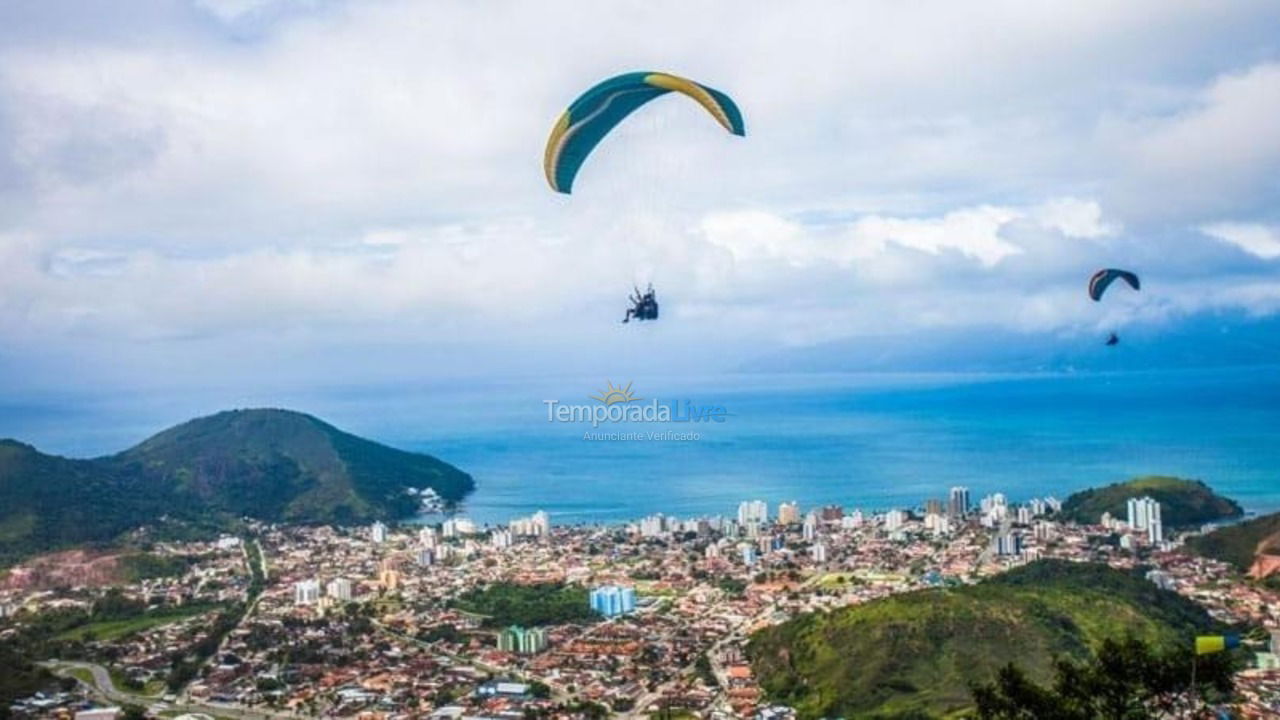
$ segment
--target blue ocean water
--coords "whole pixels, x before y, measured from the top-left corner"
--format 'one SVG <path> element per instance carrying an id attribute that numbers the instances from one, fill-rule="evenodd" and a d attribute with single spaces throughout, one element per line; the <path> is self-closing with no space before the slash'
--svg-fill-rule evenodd
<path id="1" fill-rule="evenodd" d="M 910 375 L 741 375 L 710 378 L 627 377 L 640 400 L 722 407 L 730 414 L 723 423 L 625 423 L 592 429 L 590 424 L 549 422 L 545 400 L 584 405 L 607 385 L 605 379 L 559 378 L 452 386 L 335 389 L 282 395 L 202 396 L 143 401 L 135 397 L 101 398 L 93 403 L 0 405 L 0 436 L 16 436 L 48 451 L 84 456 L 119 450 L 176 421 L 229 406 L 281 406 L 311 412 L 344 429 L 397 447 L 431 453 L 474 474 L 479 488 L 465 503 L 464 512 L 480 522 L 500 522 L 544 508 L 559 523 L 624 521 L 657 512 L 680 516 L 732 514 L 741 499 L 796 500 L 805 506 L 832 504 L 869 509 L 917 506 L 961 483 L 977 496 L 1001 490 L 1015 500 L 1070 492 L 1143 474 L 1168 474 L 1199 478 L 1256 512 L 1280 510 L 1280 368 L 1044 376 Z M 698 433 L 699 440 L 589 440 L 584 433 L 648 433 Z"/>

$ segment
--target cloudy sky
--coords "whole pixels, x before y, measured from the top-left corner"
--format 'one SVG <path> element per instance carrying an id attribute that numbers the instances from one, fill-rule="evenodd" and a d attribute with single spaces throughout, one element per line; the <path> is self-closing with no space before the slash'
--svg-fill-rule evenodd
<path id="1" fill-rule="evenodd" d="M 620 371 L 637 366 L 703 371 L 733 368 L 754 355 L 854 337 L 986 326 L 1074 334 L 1138 322 L 1173 326 L 1198 314 L 1268 315 L 1280 309 L 1280 5 L 1267 1 L 829 2 L 759 3 L 196 0 L 128 4 L 10 0 L 0 5 L 0 386 L 14 396 L 69 386 L 168 389 L 408 381 L 461 376 Z M 727 136 L 692 103 L 666 97 L 637 113 L 592 155 L 569 198 L 548 191 L 539 164 L 550 123 L 577 93 L 604 76 L 636 69 L 667 69 L 731 93 L 744 111 L 748 137 Z M 1099 307 L 1083 298 L 1089 272 L 1108 265 L 1138 268 L 1148 286 Z M 618 324 L 631 283 L 658 285 L 665 319 L 650 328 Z"/>

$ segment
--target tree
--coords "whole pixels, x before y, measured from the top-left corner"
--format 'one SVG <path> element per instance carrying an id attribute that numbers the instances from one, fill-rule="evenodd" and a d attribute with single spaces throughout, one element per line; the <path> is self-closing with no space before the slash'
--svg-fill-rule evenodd
<path id="1" fill-rule="evenodd" d="M 1227 652 L 1195 658 L 1188 650 L 1157 652 L 1140 640 L 1130 638 L 1123 641 L 1106 640 L 1099 649 L 1095 658 L 1089 661 L 1055 660 L 1055 679 L 1050 687 L 1041 686 L 1030 679 L 1014 664 L 1005 665 L 994 682 L 972 688 L 978 720 L 1150 720 L 1188 711 L 1205 712 L 1213 701 L 1228 698 L 1233 691 L 1232 658 Z M 1195 690 L 1191 688 L 1192 662 L 1197 662 Z"/>

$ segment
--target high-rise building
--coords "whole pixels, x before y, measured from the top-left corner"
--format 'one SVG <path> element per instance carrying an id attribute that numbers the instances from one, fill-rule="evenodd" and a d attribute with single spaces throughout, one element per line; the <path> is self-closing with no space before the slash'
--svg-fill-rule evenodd
<path id="1" fill-rule="evenodd" d="M 387 536 L 387 526 L 381 522 L 375 522 L 370 528 L 370 538 L 372 542 L 380 544 L 386 542 Z"/>
<path id="2" fill-rule="evenodd" d="M 993 544 L 997 555 L 1002 556 L 1017 556 L 1022 554 L 1022 538 L 1021 534 L 1014 532 L 1005 532 L 997 535 L 994 539 Z"/>
<path id="3" fill-rule="evenodd" d="M 949 514 L 954 517 L 962 517 L 968 514 L 970 507 L 970 492 L 968 487 L 960 486 L 955 486 L 950 489 L 948 509 Z"/>
<path id="4" fill-rule="evenodd" d="M 315 604 L 319 601 L 321 594 L 321 589 L 319 581 L 315 579 L 310 579 L 294 583 L 294 599 L 295 605 L 311 605 Z"/>
<path id="5" fill-rule="evenodd" d="M 840 522 L 844 516 L 844 511 L 842 506 L 838 505 L 829 505 L 821 507 L 820 516 L 821 521 L 831 523 Z"/>
<path id="6" fill-rule="evenodd" d="M 655 514 L 642 519 L 639 523 L 639 532 L 642 537 L 658 537 L 664 535 L 666 531 L 666 518 L 661 514 Z"/>
<path id="7" fill-rule="evenodd" d="M 815 543 L 811 548 L 812 557 L 815 563 L 825 563 L 827 559 L 827 550 L 825 544 L 821 543 Z"/>
<path id="8" fill-rule="evenodd" d="M 338 577 L 328 582 L 325 589 L 327 596 L 343 602 L 350 602 L 353 598 L 352 581 L 342 577 Z"/>
<path id="9" fill-rule="evenodd" d="M 806 541 L 812 541 L 816 538 L 818 525 L 815 518 L 806 519 L 802 529 L 803 539 Z"/>
<path id="10" fill-rule="evenodd" d="M 934 498 L 926 499 L 924 510 L 926 515 L 941 515 L 943 512 L 943 503 L 941 500 Z"/>
<path id="11" fill-rule="evenodd" d="M 516 624 L 503 630 L 499 633 L 497 645 L 500 650 L 527 655 L 536 654 L 547 647 L 547 638 L 546 631 L 540 628 L 524 628 Z"/>
<path id="12" fill-rule="evenodd" d="M 753 524 L 751 523 L 760 524 L 767 522 L 768 516 L 767 503 L 761 500 L 745 501 L 741 503 L 738 508 L 738 522 L 743 525 Z"/>
<path id="13" fill-rule="evenodd" d="M 421 567 L 429 567 L 434 564 L 436 556 L 436 552 L 433 548 L 423 547 L 418 550 L 416 554 L 416 562 Z"/>
<path id="14" fill-rule="evenodd" d="M 511 547 L 513 543 L 513 538 L 511 530 L 501 529 L 496 529 L 491 533 L 490 540 L 492 547 L 499 549 L 505 549 Z"/>
<path id="15" fill-rule="evenodd" d="M 1162 543 L 1164 538 L 1160 503 L 1148 496 L 1137 498 L 1130 498 L 1127 503 L 1128 524 L 1131 529 L 1147 531 L 1148 541 L 1153 544 Z"/>
<path id="16" fill-rule="evenodd" d="M 435 528 L 427 526 L 423 526 L 418 532 L 418 540 L 420 545 L 427 548 L 434 547 L 437 543 L 438 538 Z"/>
<path id="17" fill-rule="evenodd" d="M 755 548 L 753 546 L 744 544 L 741 548 L 741 556 L 744 566 L 751 567 L 755 565 L 757 561 L 757 556 Z"/>
<path id="18" fill-rule="evenodd" d="M 1164 542 L 1161 505 L 1152 499 L 1147 510 L 1147 521 L 1148 541 L 1153 545 L 1157 545 Z"/>
<path id="19" fill-rule="evenodd" d="M 549 516 L 545 511 L 539 510 L 533 514 L 532 519 L 536 536 L 544 537 L 550 534 L 551 526 Z"/>
<path id="20" fill-rule="evenodd" d="M 636 605 L 636 597 L 634 588 L 613 585 L 599 586 L 592 590 L 589 596 L 590 607 L 605 617 L 613 617 L 634 612 Z"/>
<path id="21" fill-rule="evenodd" d="M 800 512 L 798 503 L 793 502 L 784 502 L 779 505 L 777 520 L 778 524 L 783 525 L 791 525 L 799 523 L 800 519 Z"/>
<path id="22" fill-rule="evenodd" d="M 895 509 L 887 512 L 884 519 L 884 526 L 886 531 L 893 532 L 901 529 L 907 520 L 908 515 L 904 510 Z"/>
<path id="23" fill-rule="evenodd" d="M 468 535 L 472 535 L 476 533 L 476 526 L 474 522 L 468 518 L 464 517 L 454 517 L 446 520 L 442 525 L 441 533 L 443 537 L 448 538 L 458 537 Z"/>

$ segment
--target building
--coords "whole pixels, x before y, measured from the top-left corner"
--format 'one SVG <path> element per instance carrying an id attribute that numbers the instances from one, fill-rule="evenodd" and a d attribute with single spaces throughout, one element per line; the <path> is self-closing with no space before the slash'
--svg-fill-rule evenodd
<path id="1" fill-rule="evenodd" d="M 800 512 L 798 504 L 793 500 L 792 502 L 784 502 L 779 505 L 777 521 L 779 525 L 792 525 L 800 522 Z"/>
<path id="2" fill-rule="evenodd" d="M 1148 495 L 1137 498 L 1130 498 L 1127 504 L 1128 524 L 1130 528 L 1134 530 L 1147 532 L 1148 541 L 1152 544 L 1160 544 L 1164 539 L 1160 504 Z"/>
<path id="3" fill-rule="evenodd" d="M 386 542 L 387 536 L 387 526 L 381 522 L 376 522 L 370 527 L 369 536 L 372 542 L 379 544 Z"/>
<path id="4" fill-rule="evenodd" d="M 294 588 L 294 599 L 295 605 L 303 606 L 316 604 L 319 600 L 321 595 L 321 589 L 319 581 L 315 579 L 311 579 L 295 583 Z"/>
<path id="5" fill-rule="evenodd" d="M 997 535 L 993 541 L 993 548 L 997 555 L 1004 557 L 1015 557 L 1022 554 L 1022 538 L 1021 534 L 1013 532 L 1005 532 Z"/>
<path id="6" fill-rule="evenodd" d="M 840 522 L 844 516 L 844 510 L 842 506 L 838 505 L 828 505 L 822 507 L 820 511 L 820 518 L 822 522 L 836 523 Z"/>
<path id="7" fill-rule="evenodd" d="M 77 711 L 74 716 L 75 720 L 113 720 L 121 714 L 121 707 L 109 707 L 95 708 Z"/>
<path id="8" fill-rule="evenodd" d="M 589 597 L 590 607 L 605 617 L 613 617 L 634 612 L 636 605 L 635 588 L 611 585 L 597 587 L 592 590 Z"/>
<path id="9" fill-rule="evenodd" d="M 476 527 L 474 522 L 467 518 L 463 517 L 455 517 L 447 520 L 443 523 L 441 533 L 444 538 L 452 538 L 467 535 L 472 535 L 476 533 Z"/>
<path id="10" fill-rule="evenodd" d="M 806 541 L 813 541 L 817 535 L 817 521 L 813 518 L 808 518 L 804 524 L 802 530 L 803 539 Z"/>
<path id="11" fill-rule="evenodd" d="M 948 508 L 949 514 L 953 517 L 962 517 L 968 514 L 970 507 L 970 492 L 968 487 L 960 486 L 955 486 L 950 489 Z"/>
<path id="12" fill-rule="evenodd" d="M 491 544 L 494 548 L 503 549 L 511 547 L 513 543 L 513 536 L 511 530 L 497 529 L 492 532 L 490 539 Z"/>
<path id="13" fill-rule="evenodd" d="M 541 628 L 523 628 L 517 625 L 513 625 L 501 631 L 498 636 L 497 646 L 499 650 L 525 655 L 532 655 L 540 652 L 547 647 L 547 635 L 545 630 Z"/>
<path id="14" fill-rule="evenodd" d="M 811 548 L 812 557 L 815 563 L 825 563 L 827 560 L 827 550 L 825 544 L 821 543 L 816 543 Z"/>
<path id="15" fill-rule="evenodd" d="M 943 512 L 943 503 L 941 500 L 934 498 L 926 499 L 924 510 L 926 515 L 941 515 Z"/>
<path id="16" fill-rule="evenodd" d="M 901 529 L 908 519 L 908 514 L 902 510 L 895 509 L 887 512 L 884 519 L 884 526 L 886 531 L 893 532 Z"/>
<path id="17" fill-rule="evenodd" d="M 743 545 L 741 549 L 741 557 L 744 565 L 751 567 L 755 565 L 757 561 L 757 554 L 755 548 L 749 545 Z"/>
<path id="18" fill-rule="evenodd" d="M 639 522 L 639 534 L 643 537 L 659 537 L 665 534 L 667 525 L 666 519 L 661 513 L 643 518 Z"/>
<path id="19" fill-rule="evenodd" d="M 740 525 L 761 524 L 766 523 L 768 518 L 767 503 L 761 500 L 754 501 L 745 501 L 740 504 L 738 510 L 738 521 Z"/>
<path id="20" fill-rule="evenodd" d="M 353 598 L 353 590 L 351 581 L 345 578 L 339 577 L 329 582 L 325 588 L 327 596 L 343 602 L 350 602 Z"/>

